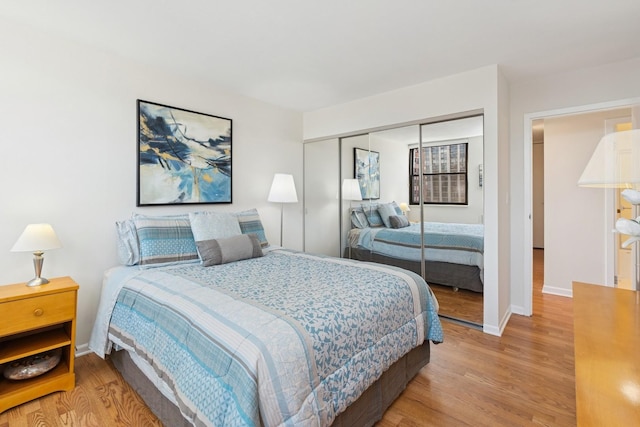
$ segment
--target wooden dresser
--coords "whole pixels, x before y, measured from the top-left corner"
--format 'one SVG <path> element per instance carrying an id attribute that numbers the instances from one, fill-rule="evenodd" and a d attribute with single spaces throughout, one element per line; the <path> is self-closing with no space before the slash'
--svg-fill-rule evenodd
<path id="1" fill-rule="evenodd" d="M 0 412 L 23 403 L 55 391 L 68 391 L 73 389 L 75 385 L 74 360 L 75 356 L 75 330 L 77 295 L 78 286 L 70 277 L 54 278 L 47 284 L 35 287 L 28 287 L 23 283 L 4 286 L 0 286 L 0 367 L 9 365 L 13 361 L 56 349 L 62 349 L 61 362 L 50 371 L 34 378 L 19 380 L 9 380 L 4 378 L 0 369 Z"/>
<path id="2" fill-rule="evenodd" d="M 574 332 L 577 426 L 640 426 L 640 292 L 574 282 L 573 287 Z"/>

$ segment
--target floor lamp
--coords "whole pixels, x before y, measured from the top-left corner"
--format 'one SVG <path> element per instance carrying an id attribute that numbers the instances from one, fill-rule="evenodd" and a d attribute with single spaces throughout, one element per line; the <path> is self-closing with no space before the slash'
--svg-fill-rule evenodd
<path id="1" fill-rule="evenodd" d="M 625 248 L 640 239 L 640 225 L 638 221 L 638 205 L 640 205 L 640 193 L 637 189 L 640 184 L 640 129 L 629 130 L 610 133 L 602 138 L 595 149 L 578 182 L 578 186 L 589 187 L 626 189 L 621 192 L 622 197 L 634 205 L 633 214 L 636 219 L 629 219 L 621 218 L 616 221 L 616 231 L 631 237 L 621 245 Z M 635 282 L 635 290 L 640 290 L 640 248 L 634 248 L 636 273 Z"/>
<path id="2" fill-rule="evenodd" d="M 268 197 L 269 202 L 281 203 L 281 213 L 280 236 L 280 246 L 282 246 L 283 238 L 283 209 L 284 203 L 296 203 L 298 202 L 293 175 L 277 173 L 274 176 L 270 191 Z"/>
<path id="3" fill-rule="evenodd" d="M 352 201 L 361 201 L 362 199 L 361 191 L 359 181 L 356 179 L 344 179 L 342 185 L 342 200 L 349 200 L 349 218 L 351 222 L 352 207 Z M 348 239 L 349 234 L 348 234 L 346 243 L 348 247 L 349 251 L 349 259 L 351 259 L 351 245 Z"/>

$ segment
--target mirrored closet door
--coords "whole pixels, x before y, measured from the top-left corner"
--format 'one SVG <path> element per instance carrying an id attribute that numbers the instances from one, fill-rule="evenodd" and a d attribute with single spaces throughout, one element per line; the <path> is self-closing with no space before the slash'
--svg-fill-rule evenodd
<path id="1" fill-rule="evenodd" d="M 416 272 L 425 278 L 439 298 L 441 316 L 480 326 L 483 322 L 482 276 L 483 214 L 482 168 L 483 147 L 482 115 L 427 124 L 405 126 L 330 140 L 305 144 L 305 197 L 309 194 L 309 204 L 305 198 L 305 251 L 334 255 L 339 252 L 343 257 L 398 266 Z M 339 165 L 334 176 L 329 175 L 333 167 L 337 155 Z M 332 241 L 330 228 L 339 242 Z M 332 152 L 322 158 L 325 149 Z M 338 213 L 337 221 L 332 220 L 334 213 Z"/>
<path id="2" fill-rule="evenodd" d="M 412 173 L 412 190 L 411 201 L 415 202 L 421 186 L 423 207 L 421 220 L 424 230 L 425 277 L 440 302 L 442 316 L 482 327 L 484 314 L 483 295 L 484 284 L 483 269 L 484 232 L 483 217 L 484 206 L 483 177 L 483 115 L 421 125 L 421 152 L 416 148 L 411 149 Z"/>

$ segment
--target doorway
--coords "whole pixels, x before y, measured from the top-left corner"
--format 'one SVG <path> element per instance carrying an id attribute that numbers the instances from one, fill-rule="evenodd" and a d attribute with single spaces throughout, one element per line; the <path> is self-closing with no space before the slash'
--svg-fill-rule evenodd
<path id="1" fill-rule="evenodd" d="M 525 231 L 525 253 L 529 254 L 529 263 L 525 267 L 525 314 L 531 314 L 533 248 L 545 248 L 545 258 L 543 292 L 571 297 L 571 281 L 582 281 L 614 286 L 616 274 L 626 259 L 616 249 L 620 245 L 614 241 L 620 237 L 611 233 L 615 221 L 614 208 L 624 211 L 621 205 L 615 206 L 614 191 L 594 188 L 577 188 L 577 182 L 596 145 L 604 134 L 613 131 L 606 128 L 608 123 L 631 115 L 632 109 L 630 103 L 622 101 L 616 104 L 580 107 L 570 111 L 551 111 L 525 117 L 526 134 L 529 141 L 525 150 L 525 161 L 529 171 L 525 170 L 525 201 L 530 203 L 524 210 L 530 212 L 531 228 Z M 544 229 L 543 238 L 535 237 L 541 222 Z M 541 167 L 535 164 L 535 158 L 544 158 Z M 577 224 L 596 224 L 596 226 L 578 228 Z M 543 176 L 541 186 L 539 174 Z"/>

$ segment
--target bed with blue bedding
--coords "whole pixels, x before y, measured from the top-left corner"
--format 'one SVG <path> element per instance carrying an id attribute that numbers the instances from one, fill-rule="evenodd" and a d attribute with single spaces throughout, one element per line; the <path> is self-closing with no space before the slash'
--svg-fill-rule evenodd
<path id="1" fill-rule="evenodd" d="M 413 223 L 401 228 L 389 228 L 384 226 L 355 228 L 350 230 L 348 239 L 350 247 L 345 252 L 346 256 L 355 259 L 378 262 L 402 267 L 421 274 L 421 255 L 423 251 L 426 263 L 425 280 L 431 284 L 437 284 L 479 292 L 483 292 L 483 268 L 484 228 L 482 224 L 469 224 L 424 222 L 424 248 L 421 243 L 421 223 Z"/>
<path id="2" fill-rule="evenodd" d="M 185 425 L 228 426 L 314 426 L 372 424 L 382 413 L 371 419 L 348 418 L 351 409 L 368 398 L 365 408 L 382 406 L 379 396 L 368 396 L 390 388 L 388 381 L 403 381 L 380 410 L 385 409 L 428 358 L 429 341 L 437 343 L 443 340 L 435 298 L 422 278 L 407 270 L 376 264 L 314 255 L 278 248 L 266 249 L 263 256 L 206 267 L 198 263 L 181 263 L 153 268 L 118 266 L 106 272 L 98 314 L 89 347 L 101 357 L 125 352 L 137 371 L 163 401 L 160 406 L 171 405 L 170 411 L 180 416 Z M 417 366 L 406 369 L 408 357 L 426 349 L 426 354 Z M 176 421 L 164 421 L 176 426 Z"/>

